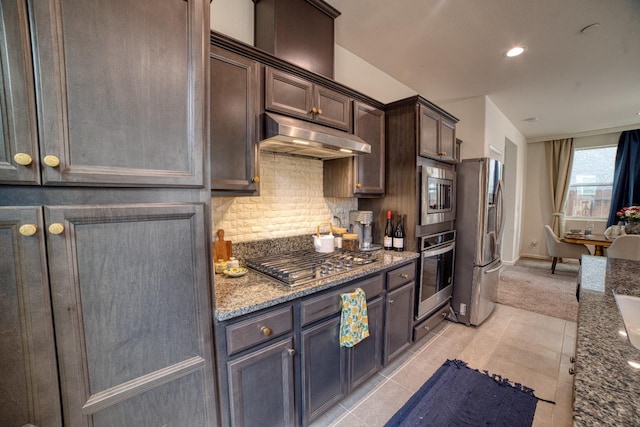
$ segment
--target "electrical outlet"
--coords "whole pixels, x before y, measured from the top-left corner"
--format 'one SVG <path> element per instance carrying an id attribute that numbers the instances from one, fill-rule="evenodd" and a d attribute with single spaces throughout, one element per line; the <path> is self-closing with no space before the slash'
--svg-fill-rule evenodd
<path id="1" fill-rule="evenodd" d="M 464 316 L 466 313 L 466 304 L 462 303 L 460 303 L 460 308 L 459 313 Z"/>

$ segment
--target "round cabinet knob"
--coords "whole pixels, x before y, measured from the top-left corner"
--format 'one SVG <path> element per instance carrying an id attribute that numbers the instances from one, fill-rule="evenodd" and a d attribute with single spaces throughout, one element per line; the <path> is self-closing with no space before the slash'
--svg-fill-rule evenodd
<path id="1" fill-rule="evenodd" d="M 295 350 L 293 349 L 288 349 L 287 351 L 290 356 L 294 356 L 295 354 Z"/>
<path id="2" fill-rule="evenodd" d="M 18 164 L 24 166 L 30 165 L 32 162 L 32 158 L 29 154 L 25 153 L 16 153 L 14 156 L 14 161 Z"/>
<path id="3" fill-rule="evenodd" d="M 30 236 L 34 235 L 37 231 L 37 226 L 33 224 L 23 224 L 19 229 L 19 233 L 24 236 Z"/>
<path id="4" fill-rule="evenodd" d="M 263 335 L 266 336 L 270 336 L 272 334 L 272 330 L 269 328 L 265 326 L 262 326 L 260 329 Z"/>
<path id="5" fill-rule="evenodd" d="M 574 368 L 569 368 L 568 372 L 570 375 L 574 375 L 575 373 L 575 372 Z"/>
<path id="6" fill-rule="evenodd" d="M 389 300 L 388 301 L 389 304 L 393 304 L 394 302 L 395 301 L 391 299 Z"/>
<path id="7" fill-rule="evenodd" d="M 446 156 L 447 154 L 446 150 L 445 152 L 444 150 L 442 153 L 443 156 Z"/>
<path id="8" fill-rule="evenodd" d="M 406 280 L 406 278 L 407 280 L 409 276 L 408 275 L 403 273 L 403 274 L 400 275 L 401 278 Z"/>
<path id="9" fill-rule="evenodd" d="M 259 176 L 256 176 L 252 178 L 252 183 L 259 183 L 260 181 L 260 180 Z"/>
<path id="10" fill-rule="evenodd" d="M 322 109 L 318 108 L 317 110 L 317 114 L 322 115 L 323 113 Z"/>
<path id="11" fill-rule="evenodd" d="M 316 107 L 312 107 L 310 111 L 311 113 L 316 114 L 318 113 L 318 109 Z"/>
<path id="12" fill-rule="evenodd" d="M 360 183 L 356 183 L 356 188 L 358 188 L 358 189 L 362 187 L 362 184 Z"/>
<path id="13" fill-rule="evenodd" d="M 48 228 L 49 232 L 52 234 L 57 235 L 61 234 L 64 230 L 64 228 L 63 224 L 59 223 L 52 223 Z"/>
<path id="14" fill-rule="evenodd" d="M 47 166 L 51 167 L 55 167 L 59 166 L 60 162 L 60 160 L 57 156 L 53 155 L 48 155 L 44 157 L 43 161 Z"/>

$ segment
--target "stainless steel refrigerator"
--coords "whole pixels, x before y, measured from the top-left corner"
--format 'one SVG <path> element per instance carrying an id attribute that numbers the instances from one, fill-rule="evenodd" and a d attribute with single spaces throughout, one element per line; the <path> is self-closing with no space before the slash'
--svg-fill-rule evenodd
<path id="1" fill-rule="evenodd" d="M 503 184 L 503 164 L 496 160 L 487 158 L 464 159 L 457 165 L 456 232 L 457 232 L 455 269 L 451 304 L 458 321 L 470 325 L 479 325 L 494 311 L 501 263 L 501 242 L 504 223 Z"/>

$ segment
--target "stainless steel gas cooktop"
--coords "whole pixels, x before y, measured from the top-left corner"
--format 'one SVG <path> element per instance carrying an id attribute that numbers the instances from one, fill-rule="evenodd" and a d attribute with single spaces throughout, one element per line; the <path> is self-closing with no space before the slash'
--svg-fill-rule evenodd
<path id="1" fill-rule="evenodd" d="M 334 275 L 346 272 L 378 261 L 375 255 L 370 252 L 337 251 L 332 253 L 322 253 L 309 251 L 259 257 L 246 260 L 247 266 L 252 269 L 278 280 L 284 284 L 293 287 L 309 283 L 315 280 L 329 278 Z"/>

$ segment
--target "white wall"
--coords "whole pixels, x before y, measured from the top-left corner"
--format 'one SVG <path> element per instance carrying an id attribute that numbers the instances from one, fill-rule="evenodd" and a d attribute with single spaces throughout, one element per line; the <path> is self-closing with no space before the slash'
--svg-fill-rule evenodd
<path id="1" fill-rule="evenodd" d="M 456 117 L 461 120 L 456 127 L 456 137 L 462 140 L 461 151 L 461 158 L 474 158 L 485 157 L 485 125 L 486 96 L 480 96 L 440 105 L 444 109 Z"/>
<path id="2" fill-rule="evenodd" d="M 546 166 L 544 142 L 528 143 L 528 151 L 524 208 L 524 222 L 527 226 L 522 230 L 521 256 L 540 258 L 548 257 L 547 247 L 544 232 L 544 226 L 551 223 L 552 213 L 549 184 Z M 617 146 L 621 131 L 605 134 L 574 138 L 574 148 L 580 148 L 593 147 L 611 145 Z M 565 221 L 565 228 L 575 228 L 584 229 L 587 221 L 583 220 Z M 594 233 L 602 233 L 606 226 L 606 220 L 594 221 Z"/>
<path id="3" fill-rule="evenodd" d="M 397 100 L 416 95 L 417 92 L 393 78 L 347 50 L 338 45 L 335 45 L 334 72 L 334 79 L 343 84 L 383 103 L 389 103 Z"/>
<path id="4" fill-rule="evenodd" d="M 254 40 L 254 27 L 253 23 L 254 17 L 254 3 L 250 0 L 212 0 L 210 4 L 210 25 L 212 30 L 222 33 L 253 46 Z"/>

